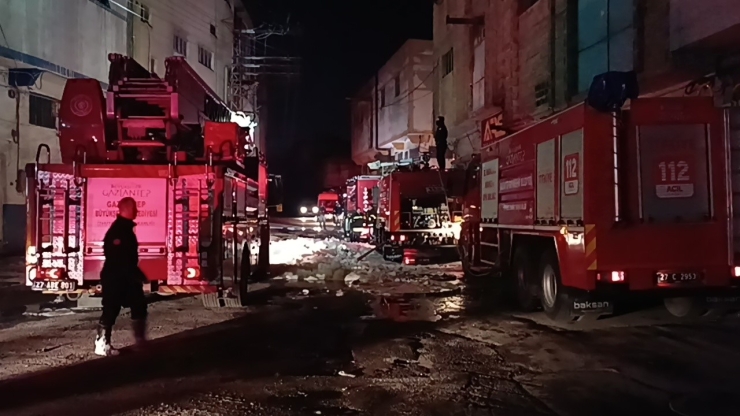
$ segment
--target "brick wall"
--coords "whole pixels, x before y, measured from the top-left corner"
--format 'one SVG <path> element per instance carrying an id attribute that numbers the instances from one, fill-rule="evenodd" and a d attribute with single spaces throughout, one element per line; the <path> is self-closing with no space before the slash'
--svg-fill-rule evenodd
<path id="1" fill-rule="evenodd" d="M 551 77 L 551 51 L 552 47 L 551 38 L 551 19 L 550 0 L 539 0 L 531 7 L 522 13 L 519 17 L 518 35 L 519 39 L 519 51 L 518 55 L 519 63 L 519 104 L 514 115 L 515 120 L 525 120 L 550 111 L 551 107 L 550 90 L 552 82 Z"/>
<path id="2" fill-rule="evenodd" d="M 477 116 L 471 113 L 471 82 L 473 63 L 471 25 L 446 25 L 445 16 L 462 17 L 485 16 L 486 65 L 485 72 L 485 102 L 488 109 L 503 108 L 503 124 L 515 130 L 586 98 L 581 94 L 574 97 L 577 78 L 577 0 L 537 0 L 526 10 L 521 9 L 519 0 L 446 0 L 435 6 L 435 55 L 438 60 L 452 45 L 455 49 L 455 71 L 443 79 L 438 77 L 435 98 L 435 113 L 446 116 L 449 128 Z M 689 81 L 712 72 L 718 54 L 703 43 L 696 43 L 672 52 L 672 35 L 671 16 L 675 16 L 674 4 L 689 4 L 693 0 L 634 0 L 636 8 L 634 18 L 635 31 L 634 56 L 635 69 L 639 75 L 641 92 L 646 95 L 655 94 L 683 93 L 683 88 Z M 733 39 L 729 28 L 722 33 L 713 34 L 710 40 L 716 45 L 720 41 L 737 45 L 737 36 Z M 733 0 L 711 0 L 718 3 L 731 4 L 740 10 L 740 3 Z M 684 17 L 683 25 L 693 23 Z M 708 22 L 700 22 L 701 28 L 705 28 Z M 701 7 L 697 1 L 695 7 Z"/>
<path id="3" fill-rule="evenodd" d="M 464 121 L 468 118 L 472 102 L 472 92 L 470 88 L 472 81 L 472 44 L 470 40 L 470 28 L 463 25 L 446 25 L 446 16 L 461 17 L 465 16 L 465 8 L 467 0 L 451 0 L 435 5 L 434 48 L 435 52 L 436 78 L 435 116 L 440 115 L 446 118 L 448 126 L 454 126 Z M 442 56 L 452 48 L 453 50 L 454 70 L 449 74 L 444 75 L 444 66 L 442 62 Z"/>

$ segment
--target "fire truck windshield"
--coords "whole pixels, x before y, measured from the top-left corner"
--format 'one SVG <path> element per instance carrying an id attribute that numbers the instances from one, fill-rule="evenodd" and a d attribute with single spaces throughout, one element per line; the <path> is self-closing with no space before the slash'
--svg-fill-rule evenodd
<path id="1" fill-rule="evenodd" d="M 401 201 L 402 221 L 402 228 L 407 229 L 430 229 L 441 228 L 444 222 L 450 221 L 450 217 L 446 200 L 444 195 L 428 196 L 421 199 L 405 199 Z"/>

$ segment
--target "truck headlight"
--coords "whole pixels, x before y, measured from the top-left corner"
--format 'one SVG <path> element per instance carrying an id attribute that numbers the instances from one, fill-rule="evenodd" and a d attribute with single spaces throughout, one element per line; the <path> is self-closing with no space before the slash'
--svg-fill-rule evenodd
<path id="1" fill-rule="evenodd" d="M 312 213 L 317 214 L 319 212 L 319 208 L 314 206 L 312 209 Z"/>
<path id="2" fill-rule="evenodd" d="M 301 214 L 306 214 L 308 211 L 306 207 L 301 207 L 300 210 Z"/>

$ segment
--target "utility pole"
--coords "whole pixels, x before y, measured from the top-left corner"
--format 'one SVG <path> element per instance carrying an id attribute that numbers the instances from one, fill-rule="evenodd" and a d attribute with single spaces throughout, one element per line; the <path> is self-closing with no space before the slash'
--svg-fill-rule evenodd
<path id="1" fill-rule="evenodd" d="M 226 101 L 228 106 L 232 111 L 243 114 L 252 123 L 252 135 L 259 121 L 260 106 L 258 94 L 261 80 L 266 76 L 288 76 L 298 74 L 298 66 L 299 58 L 288 56 L 276 56 L 269 54 L 268 45 L 268 39 L 273 36 L 285 36 L 292 33 L 286 28 L 263 25 L 254 28 L 246 27 L 246 10 L 241 6 L 237 6 L 235 12 L 233 38 L 234 42 L 232 65 L 227 68 L 227 94 Z"/>

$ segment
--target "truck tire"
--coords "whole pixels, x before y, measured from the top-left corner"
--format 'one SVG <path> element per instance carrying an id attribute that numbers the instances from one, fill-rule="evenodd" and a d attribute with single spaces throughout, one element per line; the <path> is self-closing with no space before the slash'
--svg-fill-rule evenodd
<path id="1" fill-rule="evenodd" d="M 543 310 L 548 317 L 554 321 L 559 322 L 571 321 L 569 306 L 571 298 L 565 291 L 562 283 L 557 256 L 554 250 L 548 249 L 543 253 L 539 263 L 539 268 L 538 275 L 540 280 L 539 284 L 540 298 Z"/>
<path id="2" fill-rule="evenodd" d="M 673 297 L 669 298 L 664 298 L 664 305 L 667 311 L 673 316 L 679 318 L 694 318 L 702 316 L 708 312 L 708 311 L 701 298 L 691 297 Z"/>
<path id="3" fill-rule="evenodd" d="M 539 306 L 538 300 L 533 287 L 537 288 L 537 265 L 526 250 L 521 248 L 516 250 L 513 258 L 511 270 L 513 279 L 512 282 L 515 288 L 517 303 L 520 309 L 526 312 L 531 312 L 536 310 Z"/>

